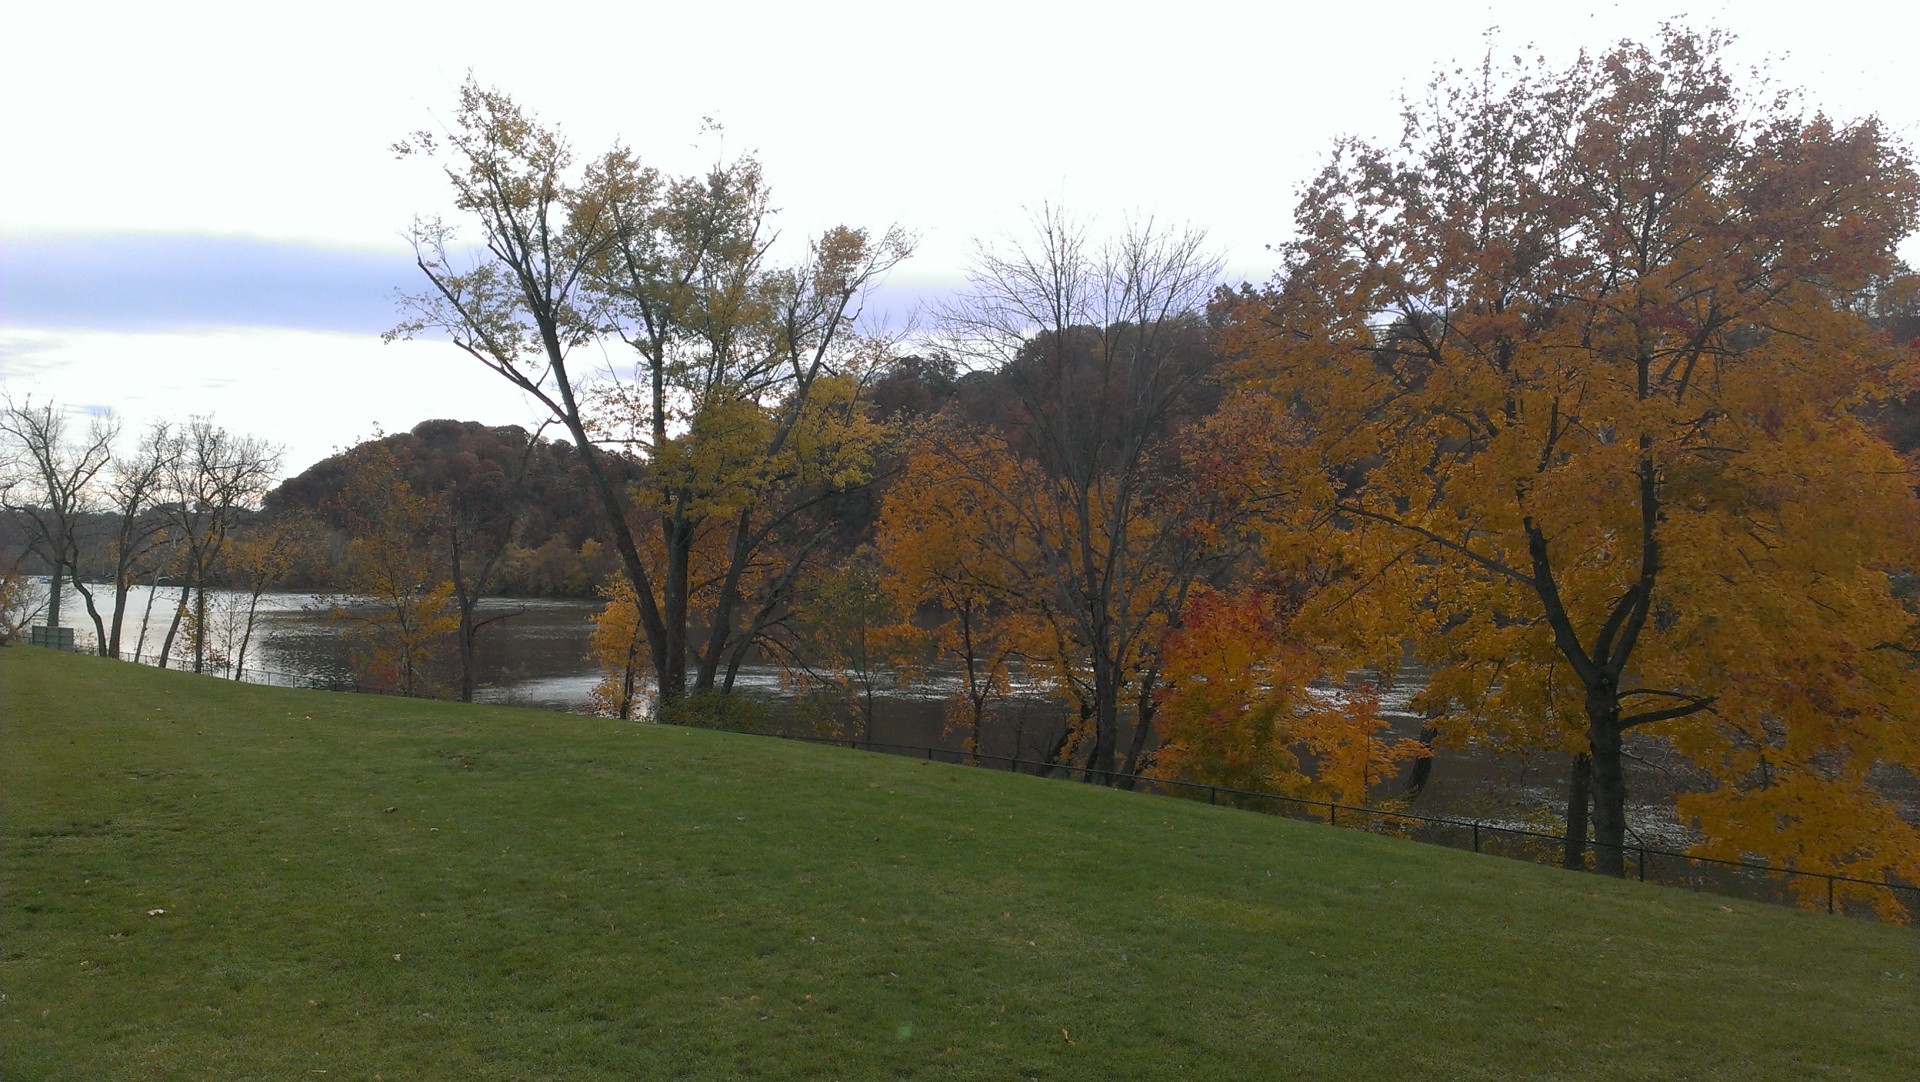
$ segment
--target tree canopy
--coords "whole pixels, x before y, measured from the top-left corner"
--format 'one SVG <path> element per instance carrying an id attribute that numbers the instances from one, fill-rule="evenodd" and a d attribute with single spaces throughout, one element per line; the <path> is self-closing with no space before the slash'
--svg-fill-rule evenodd
<path id="1" fill-rule="evenodd" d="M 392 335 L 443 334 L 485 367 L 544 406 L 577 446 L 600 514 L 629 584 L 660 696 L 671 703 L 687 690 L 690 664 L 702 691 L 732 672 L 792 587 L 792 571 L 811 549 L 805 536 L 793 537 L 783 559 L 763 558 L 809 508 L 831 493 L 863 482 L 873 440 L 862 411 L 850 408 L 866 359 L 852 331 L 866 287 L 911 253 L 911 237 L 837 226 L 810 240 L 801 259 L 783 266 L 770 260 L 772 210 L 759 165 L 751 157 L 716 164 L 702 175 L 669 178 L 619 145 L 582 166 L 564 137 L 502 93 L 468 82 L 450 130 L 418 133 L 394 149 L 438 161 L 450 184 L 457 221 L 422 217 L 410 234 L 427 288 L 406 300 L 407 315 Z M 577 358 L 582 346 L 624 342 L 632 363 L 602 368 Z M 611 462 L 626 456 L 644 465 L 639 484 L 622 485 Z M 701 550 L 716 562 L 695 570 Z"/>
<path id="2" fill-rule="evenodd" d="M 1591 793 L 1598 867 L 1619 874 L 1625 833 L 1624 739 L 1657 732 L 1719 783 L 1685 805 L 1718 853 L 1760 853 L 1847 874 L 1920 874 L 1920 838 L 1868 784 L 1876 768 L 1920 769 L 1914 676 L 1897 644 L 1909 641 L 1911 616 L 1892 595 L 1890 572 L 1916 564 L 1914 474 L 1863 418 L 1863 407 L 1903 389 L 1911 362 L 1863 319 L 1863 297 L 1895 270 L 1894 246 L 1915 228 L 1920 192 L 1912 161 L 1872 119 L 1843 123 L 1743 89 L 1722 64 L 1723 37 L 1669 29 L 1650 46 L 1628 42 L 1560 69 L 1531 64 L 1443 76 L 1409 112 L 1397 145 L 1344 141 L 1299 204 L 1300 235 L 1274 284 L 1240 311 L 1240 340 L 1256 364 L 1258 393 L 1314 430 L 1315 468 L 1299 479 L 1298 499 L 1322 510 L 1323 554 L 1344 573 L 1312 603 L 1366 625 L 1388 665 L 1407 642 L 1436 669 L 1425 698 L 1457 740 L 1492 739 L 1562 747 L 1577 755 L 1570 810 L 1579 818 Z"/>

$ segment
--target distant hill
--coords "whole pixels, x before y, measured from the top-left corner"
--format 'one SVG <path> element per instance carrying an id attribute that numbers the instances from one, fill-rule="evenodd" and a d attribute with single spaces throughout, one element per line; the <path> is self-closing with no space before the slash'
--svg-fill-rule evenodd
<path id="1" fill-rule="evenodd" d="M 352 464 L 379 446 L 389 449 L 402 468 L 402 477 L 419 492 L 440 493 L 455 490 L 498 490 L 519 480 L 520 498 L 525 504 L 520 529 L 524 538 L 560 537 L 576 548 L 596 534 L 595 511 L 585 482 L 583 461 L 570 441 L 536 438 L 528 451 L 529 432 L 519 426 L 488 426 L 478 422 L 435 419 L 421 422 L 409 431 L 369 440 L 323 460 L 279 485 L 265 497 L 264 510 L 272 517 L 298 511 L 309 513 L 331 526 L 342 526 L 338 502 L 344 480 Z"/>
<path id="2" fill-rule="evenodd" d="M 532 435 L 519 426 L 489 426 L 477 422 L 436 419 L 422 422 L 409 431 L 372 439 L 321 461 L 275 488 L 264 500 L 264 515 L 270 520 L 302 514 L 340 535 L 347 527 L 343 496 L 352 469 L 389 455 L 399 469 L 398 477 L 420 493 L 459 501 L 471 528 L 512 539 L 493 589 L 520 595 L 590 595 L 612 569 L 610 550 L 601 542 L 598 512 L 586 482 L 584 462 L 571 442 Z M 322 570 L 311 577 L 322 580 L 329 576 Z M 607 459 L 615 469 L 621 460 Z"/>

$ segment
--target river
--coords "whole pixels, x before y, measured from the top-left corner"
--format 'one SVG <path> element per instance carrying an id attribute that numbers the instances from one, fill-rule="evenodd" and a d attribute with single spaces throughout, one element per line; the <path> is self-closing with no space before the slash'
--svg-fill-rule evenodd
<path id="1" fill-rule="evenodd" d="M 592 711 L 591 693 L 601 676 L 589 658 L 591 619 L 600 606 L 595 600 L 488 598 L 480 603 L 480 615 L 512 614 L 490 624 L 479 634 L 476 653 L 477 701 L 584 713 Z M 332 616 L 334 599 L 313 593 L 269 592 L 258 600 L 251 637 L 243 636 L 247 596 L 229 591 L 210 591 L 211 651 L 218 661 L 211 670 L 231 676 L 231 662 L 244 656 L 246 679 L 269 683 L 352 682 L 346 624 Z M 919 746 L 959 747 L 959 738 L 944 732 L 947 697 L 959 686 L 956 674 L 937 672 L 909 687 L 883 686 L 875 689 L 872 742 Z M 982 750 L 1001 755 L 1043 757 L 1066 723 L 1066 711 L 1045 695 L 1035 693 L 1016 700 L 1009 729 Z M 179 592 L 163 586 L 157 596 L 146 586 L 131 591 L 123 631 L 123 657 L 156 663 Z M 734 682 L 737 690 L 763 697 L 786 729 L 800 724 L 790 707 L 798 695 L 775 666 L 745 665 Z M 69 588 L 63 603 L 62 625 L 73 629 L 76 648 L 92 649 L 96 633 L 79 597 Z M 112 595 L 104 585 L 92 586 L 104 620 Z M 181 668 L 179 641 L 171 665 Z M 854 723 L 855 735 L 866 739 L 862 724 Z"/>
<path id="2" fill-rule="evenodd" d="M 480 601 L 479 616 L 509 615 L 486 626 L 477 637 L 476 662 L 479 700 L 586 713 L 599 674 L 588 660 L 590 621 L 600 603 L 584 599 L 487 598 Z M 352 682 L 346 623 L 333 617 L 335 597 L 301 592 L 267 592 L 259 598 L 250 635 L 245 634 L 247 595 L 218 590 L 209 592 L 212 632 L 208 640 L 217 672 L 229 676 L 233 662 L 243 657 L 248 679 Z M 130 593 L 123 630 L 122 657 L 155 664 L 180 593 L 177 588 L 136 586 Z M 95 630 L 80 598 L 69 588 L 63 602 L 62 625 L 74 630 L 76 648 L 91 649 L 96 641 Z M 756 671 L 748 676 L 747 684 L 765 690 L 778 685 L 777 673 Z M 105 621 L 112 594 L 104 584 L 91 586 Z M 180 667 L 181 642 L 176 640 L 173 666 Z"/>

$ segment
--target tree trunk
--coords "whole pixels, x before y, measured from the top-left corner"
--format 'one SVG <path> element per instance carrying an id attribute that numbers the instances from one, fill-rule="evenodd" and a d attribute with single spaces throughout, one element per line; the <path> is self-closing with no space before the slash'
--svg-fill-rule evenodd
<path id="1" fill-rule="evenodd" d="M 132 582 L 130 576 L 123 570 L 116 577 L 107 651 L 109 656 L 117 659 L 121 657 L 125 612 Z"/>
<path id="2" fill-rule="evenodd" d="M 1087 763 L 1088 780 L 1109 786 L 1113 784 L 1117 737 L 1117 675 L 1110 660 L 1104 656 L 1104 651 L 1096 651 L 1094 659 L 1095 668 L 1094 741 Z"/>
<path id="3" fill-rule="evenodd" d="M 1563 867 L 1570 870 L 1584 870 L 1585 864 L 1592 783 L 1592 760 L 1590 754 L 1582 753 L 1575 756 L 1572 763 L 1565 820 L 1566 824 L 1562 860 Z"/>
<path id="4" fill-rule="evenodd" d="M 866 749 L 870 751 L 873 746 L 873 737 L 874 719 L 872 686 L 870 680 L 863 687 L 863 711 L 864 741 Z"/>
<path id="5" fill-rule="evenodd" d="M 181 590 L 181 594 L 161 647 L 159 665 L 163 668 L 167 667 L 172 657 L 171 650 L 188 606 L 191 587 L 183 583 Z"/>
<path id="6" fill-rule="evenodd" d="M 460 540 L 460 525 L 455 501 L 450 499 L 446 503 L 449 557 L 449 569 L 459 616 L 458 637 L 460 676 L 458 699 L 464 703 L 472 702 L 474 687 L 473 610 L 476 599 L 469 595 L 464 573 Z"/>
<path id="7" fill-rule="evenodd" d="M 1592 794 L 1595 872 L 1615 877 L 1624 877 L 1625 797 L 1622 751 L 1622 735 L 1617 726 L 1617 705 L 1600 717 L 1590 717 L 1589 739 L 1592 756 Z"/>
<path id="8" fill-rule="evenodd" d="M 725 670 L 719 689 L 724 694 L 731 694 L 748 650 L 753 640 L 749 637 L 740 640 L 728 654 Z"/>
<path id="9" fill-rule="evenodd" d="M 193 662 L 193 671 L 198 674 L 204 672 L 208 624 L 208 602 L 204 583 L 198 583 L 194 592 L 194 612 L 195 620 L 192 630 Z"/>
<path id="10" fill-rule="evenodd" d="M 108 656 L 109 644 L 104 623 L 95 603 L 92 591 L 88 589 L 77 573 L 77 564 L 70 564 L 71 580 L 77 594 L 81 597 L 86 612 L 95 630 L 96 635 L 95 652 L 101 656 Z"/>
<path id="11" fill-rule="evenodd" d="M 1130 776 L 1139 773 L 1140 762 L 1152 733 L 1155 715 L 1154 693 L 1157 687 L 1157 674 L 1150 672 L 1142 678 L 1136 701 L 1135 724 L 1122 772 Z M 1132 789 L 1134 784 L 1130 777 L 1125 783 L 1125 788 Z"/>
<path id="12" fill-rule="evenodd" d="M 1045 765 L 1038 771 L 1038 776 L 1045 777 L 1053 776 L 1057 770 L 1062 777 L 1071 778 L 1072 765 L 1067 759 L 1065 753 L 1075 728 L 1071 721 L 1063 726 L 1059 736 L 1045 756 Z M 1088 709 L 1083 703 L 1079 711 L 1082 723 L 1091 715 Z"/>
<path id="13" fill-rule="evenodd" d="M 63 580 L 63 566 L 56 561 L 49 579 L 49 593 L 45 614 L 46 626 L 50 628 L 61 627 Z"/>
<path id="14" fill-rule="evenodd" d="M 1434 715 L 1430 713 L 1428 723 L 1424 724 L 1417 738 L 1425 753 L 1413 761 L 1406 787 L 1405 798 L 1410 802 L 1417 799 L 1430 779 L 1434 756 L 1434 742 L 1438 735 L 1438 728 L 1430 722 Z"/>
<path id="15" fill-rule="evenodd" d="M 476 629 L 473 623 L 472 613 L 473 605 L 471 601 L 463 598 L 459 604 L 460 621 L 458 631 L 461 672 L 459 690 L 459 702 L 472 703 L 475 687 L 475 641 Z"/>
<path id="16" fill-rule="evenodd" d="M 134 580 L 133 564 L 136 556 L 136 546 L 145 539 L 135 537 L 136 522 L 139 503 L 137 496 L 133 504 L 123 509 L 118 537 L 115 547 L 114 592 L 112 613 L 109 631 L 109 656 L 119 659 L 122 655 L 126 606 Z"/>
<path id="17" fill-rule="evenodd" d="M 639 640 L 641 635 L 635 634 L 630 639 L 626 658 L 623 667 L 621 689 L 617 713 L 620 720 L 631 720 L 635 698 Z"/>
<path id="18" fill-rule="evenodd" d="M 742 509 L 732 527 L 728 570 L 723 577 L 713 610 L 706 648 L 700 652 L 695 680 L 695 690 L 703 692 L 714 690 L 727 644 L 732 635 L 735 613 L 739 598 L 739 583 L 750 555 L 746 543 L 751 523 L 751 509 Z"/>
<path id="19" fill-rule="evenodd" d="M 962 655 L 964 666 L 964 692 L 970 711 L 969 762 L 978 765 L 984 710 L 984 694 L 982 690 L 973 635 L 973 610 L 971 604 L 963 603 L 957 607 L 956 613 L 961 633 Z M 1019 756 L 1016 742 L 1015 759 Z"/>
<path id="20" fill-rule="evenodd" d="M 690 557 L 694 531 L 691 524 L 670 519 L 662 524 L 665 536 L 667 565 L 665 572 L 663 607 L 664 633 L 663 650 L 660 654 L 657 693 L 662 710 L 657 720 L 672 721 L 666 708 L 683 700 L 687 691 L 688 618 L 690 606 Z"/>
<path id="21" fill-rule="evenodd" d="M 237 681 L 244 679 L 244 666 L 250 649 L 251 639 L 256 627 L 258 603 L 264 591 L 264 587 L 256 586 L 250 595 L 243 629 L 237 656 L 234 661 L 233 679 Z"/>
<path id="22" fill-rule="evenodd" d="M 134 653 L 134 660 L 137 664 L 143 659 L 146 634 L 149 628 L 152 609 L 159 593 L 161 578 L 160 573 L 156 571 L 151 584 L 143 613 Z"/>

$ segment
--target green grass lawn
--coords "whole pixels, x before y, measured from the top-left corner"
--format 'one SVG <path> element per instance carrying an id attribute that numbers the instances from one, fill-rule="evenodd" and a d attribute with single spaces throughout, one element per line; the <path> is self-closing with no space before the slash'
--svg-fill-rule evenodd
<path id="1" fill-rule="evenodd" d="M 0 1079 L 1195 1078 L 1207 1079 L 1920 1078 L 1920 932 L 1620 882 L 1191 803 L 776 740 L 518 710 L 261 688 L 20 647 L 0 652 Z"/>

